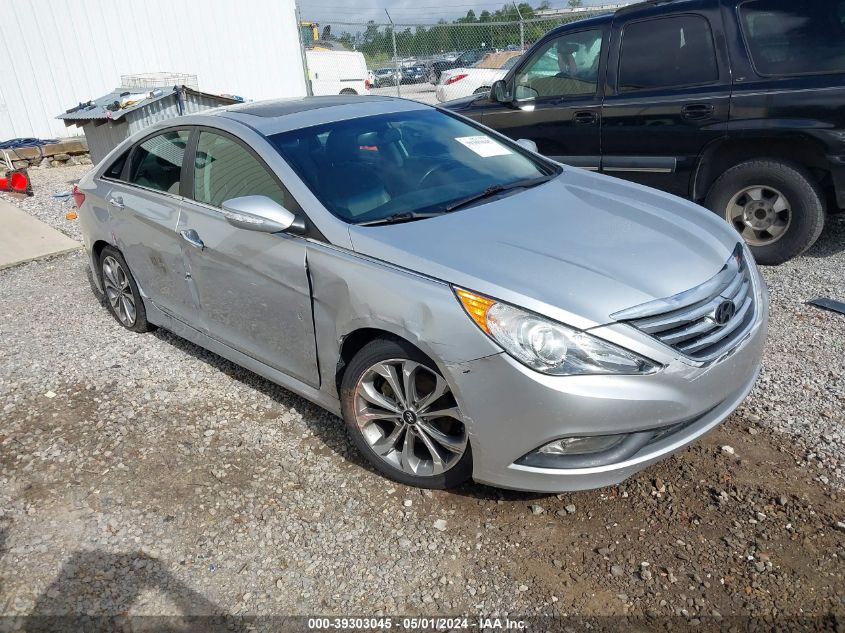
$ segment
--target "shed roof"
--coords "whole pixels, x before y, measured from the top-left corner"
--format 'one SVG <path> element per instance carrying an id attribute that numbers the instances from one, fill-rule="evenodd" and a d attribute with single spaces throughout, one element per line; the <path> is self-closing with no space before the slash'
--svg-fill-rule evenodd
<path id="1" fill-rule="evenodd" d="M 172 96 L 179 88 L 183 88 L 186 94 L 201 96 L 219 101 L 219 105 L 226 105 L 240 103 L 237 99 L 202 92 L 183 86 L 167 86 L 144 91 L 133 92 L 124 88 L 117 89 L 101 97 L 90 101 L 86 104 L 80 104 L 74 108 L 59 115 L 55 118 L 64 120 L 69 123 L 97 120 L 118 120 L 125 116 L 129 113 L 146 107 L 158 101 Z M 127 107 L 109 110 L 108 106 L 131 94 L 143 94 L 147 93 L 147 97 Z M 155 96 L 150 96 L 154 90 L 161 90 L 162 94 Z"/>

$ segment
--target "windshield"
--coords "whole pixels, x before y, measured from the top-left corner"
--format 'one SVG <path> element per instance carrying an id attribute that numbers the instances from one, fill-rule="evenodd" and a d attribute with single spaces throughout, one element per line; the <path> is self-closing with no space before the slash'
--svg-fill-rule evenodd
<path id="1" fill-rule="evenodd" d="M 496 187 L 542 179 L 555 172 L 555 168 L 531 157 L 512 145 L 500 142 L 477 128 L 439 111 L 428 109 L 379 115 L 335 122 L 273 135 L 268 138 L 320 201 L 336 216 L 350 223 L 371 223 L 399 213 L 444 213 L 454 203 Z"/>

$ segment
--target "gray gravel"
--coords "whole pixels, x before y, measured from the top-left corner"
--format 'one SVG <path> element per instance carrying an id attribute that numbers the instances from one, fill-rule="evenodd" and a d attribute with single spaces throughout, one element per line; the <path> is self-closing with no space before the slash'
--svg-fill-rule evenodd
<path id="1" fill-rule="evenodd" d="M 552 497 L 511 493 L 472 485 L 455 492 L 419 491 L 386 481 L 366 467 L 347 441 L 340 420 L 280 388 L 166 332 L 137 335 L 122 330 L 93 295 L 82 253 L 30 263 L 0 273 L 0 613 L 176 614 L 181 613 L 280 614 L 315 613 L 654 614 L 704 617 L 713 615 L 842 614 L 845 591 L 845 500 L 843 496 L 843 372 L 845 317 L 804 305 L 818 294 L 845 299 L 845 222 L 837 218 L 808 256 L 764 273 L 772 292 L 772 327 L 761 383 L 732 418 L 693 447 L 614 488 Z M 34 172 L 39 198 L 15 202 L 73 237 L 77 225 L 64 226 L 62 207 L 48 196 L 85 172 L 83 167 Z"/>

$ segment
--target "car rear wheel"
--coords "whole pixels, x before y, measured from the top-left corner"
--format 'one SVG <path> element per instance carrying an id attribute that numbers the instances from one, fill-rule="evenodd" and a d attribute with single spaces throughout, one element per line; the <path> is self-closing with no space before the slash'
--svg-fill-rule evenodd
<path id="1" fill-rule="evenodd" d="M 756 260 L 761 264 L 776 265 L 787 261 L 803 252 L 815 243 L 822 231 L 825 219 L 825 205 L 823 195 L 809 173 L 800 166 L 777 160 L 752 160 L 740 164 L 726 171 L 712 186 L 706 198 L 706 206 L 729 222 L 740 234 L 749 246 Z"/>
<path id="2" fill-rule="evenodd" d="M 353 89 L 349 88 L 345 88 L 340 91 L 340 94 L 345 95 L 357 95 L 357 92 Z"/>
<path id="3" fill-rule="evenodd" d="M 153 329 L 146 319 L 145 308 L 136 283 L 122 254 L 112 247 L 105 247 L 100 254 L 99 262 L 100 276 L 108 309 L 117 321 L 124 327 L 132 331 L 141 333 Z"/>
<path id="4" fill-rule="evenodd" d="M 341 388 L 341 406 L 348 431 L 355 445 L 374 467 L 393 480 L 417 487 L 442 489 L 457 486 L 469 479 L 472 471 L 472 460 L 467 431 L 457 403 L 446 380 L 431 361 L 409 344 L 399 341 L 378 339 L 364 346 L 351 361 L 344 373 Z"/>

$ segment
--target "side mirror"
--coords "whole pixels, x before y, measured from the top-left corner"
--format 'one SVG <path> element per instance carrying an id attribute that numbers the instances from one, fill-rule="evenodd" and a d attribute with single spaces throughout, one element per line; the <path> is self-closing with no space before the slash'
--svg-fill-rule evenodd
<path id="1" fill-rule="evenodd" d="M 503 80 L 496 80 L 492 85 L 490 95 L 493 101 L 500 103 L 510 103 L 512 100 L 512 96 L 508 94 L 507 83 Z"/>
<path id="2" fill-rule="evenodd" d="M 227 200 L 222 203 L 222 213 L 228 223 L 240 229 L 271 233 L 286 231 L 294 233 L 302 233 L 306 230 L 303 220 L 268 197 L 259 195 L 250 195 Z"/>
<path id="3" fill-rule="evenodd" d="M 538 153 L 538 149 L 537 144 L 532 140 L 523 138 L 517 140 L 516 143 L 526 149 L 534 153 Z"/>

